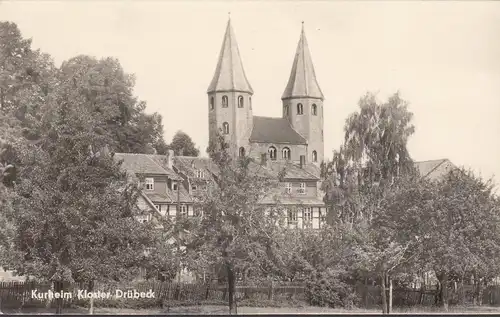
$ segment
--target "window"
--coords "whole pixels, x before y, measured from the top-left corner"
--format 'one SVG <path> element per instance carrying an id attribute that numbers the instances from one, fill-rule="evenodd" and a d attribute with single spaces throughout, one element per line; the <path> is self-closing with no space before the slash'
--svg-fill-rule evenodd
<path id="1" fill-rule="evenodd" d="M 210 100 L 210 109 L 213 110 L 214 108 L 214 97 L 211 97 Z"/>
<path id="2" fill-rule="evenodd" d="M 252 109 L 252 99 L 253 98 L 249 97 L 249 109 Z"/>
<path id="3" fill-rule="evenodd" d="M 179 215 L 183 217 L 186 216 L 187 216 L 188 212 L 187 206 L 186 205 L 182 205 L 181 204 L 180 209 Z"/>
<path id="4" fill-rule="evenodd" d="M 276 154 L 277 154 L 276 148 L 273 146 L 271 146 L 268 151 L 269 155 L 271 160 L 276 160 L 277 156 Z"/>
<path id="5" fill-rule="evenodd" d="M 155 205 L 155 208 L 159 211 L 161 211 L 161 205 Z"/>
<path id="6" fill-rule="evenodd" d="M 243 96 L 239 96 L 238 99 L 238 108 L 243 108 L 244 106 L 244 100 Z"/>
<path id="7" fill-rule="evenodd" d="M 288 220 L 288 225 L 295 224 L 297 223 L 297 211 L 293 210 L 289 210 L 288 213 L 288 217 L 287 222 Z"/>
<path id="8" fill-rule="evenodd" d="M 317 162 L 317 152 L 314 150 L 312 153 L 312 160 L 313 162 Z"/>
<path id="9" fill-rule="evenodd" d="M 297 113 L 298 115 L 302 115 L 303 113 L 303 105 L 300 103 L 298 103 L 297 106 Z"/>
<path id="10" fill-rule="evenodd" d="M 204 178 L 204 171 L 200 170 L 195 170 L 195 174 L 196 178 Z"/>
<path id="11" fill-rule="evenodd" d="M 224 122 L 223 125 L 223 133 L 225 134 L 229 134 L 229 124 L 226 122 Z"/>
<path id="12" fill-rule="evenodd" d="M 228 98 L 225 94 L 222 98 L 222 106 L 223 108 L 227 108 L 228 106 Z"/>
<path id="13" fill-rule="evenodd" d="M 191 187 L 192 191 L 196 191 L 197 190 L 197 186 L 196 185 L 192 185 Z"/>
<path id="14" fill-rule="evenodd" d="M 283 148 L 282 153 L 282 158 L 286 160 L 289 160 L 290 158 L 290 149 L 288 147 L 284 147 L 286 148 Z"/>
<path id="15" fill-rule="evenodd" d="M 173 181 L 172 184 L 172 190 L 177 191 L 178 189 L 178 183 L 175 181 Z"/>
<path id="16" fill-rule="evenodd" d="M 240 147 L 239 150 L 239 155 L 240 157 L 244 157 L 245 155 L 245 149 L 244 147 Z"/>
<path id="17" fill-rule="evenodd" d="M 318 105 L 314 104 L 312 106 L 312 113 L 315 117 L 317 114 L 317 106 Z"/>
<path id="18" fill-rule="evenodd" d="M 286 115 L 286 117 L 289 113 L 289 105 L 284 105 L 284 115 Z"/>
<path id="19" fill-rule="evenodd" d="M 152 191 L 153 189 L 154 191 L 154 178 L 145 178 L 145 186 L 146 190 Z"/>
<path id="20" fill-rule="evenodd" d="M 298 193 L 305 194 L 306 192 L 306 184 L 304 183 L 300 183 L 300 186 L 298 190 Z"/>
<path id="21" fill-rule="evenodd" d="M 311 222 L 312 220 L 312 208 L 304 208 L 303 211 L 303 218 L 304 222 Z"/>
<path id="22" fill-rule="evenodd" d="M 289 194 L 292 192 L 292 184 L 290 183 L 286 183 L 285 186 L 285 192 Z"/>

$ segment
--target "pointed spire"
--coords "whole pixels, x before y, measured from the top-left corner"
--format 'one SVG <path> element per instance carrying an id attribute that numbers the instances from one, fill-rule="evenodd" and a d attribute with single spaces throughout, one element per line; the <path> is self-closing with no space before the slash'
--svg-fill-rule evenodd
<path id="1" fill-rule="evenodd" d="M 244 70 L 234 32 L 231 24 L 230 13 L 223 42 L 214 76 L 207 92 L 208 93 L 219 91 L 239 91 L 253 94 L 253 89 L 248 81 Z"/>
<path id="2" fill-rule="evenodd" d="M 302 22 L 302 28 L 300 38 L 293 63 L 289 80 L 285 90 L 282 96 L 282 99 L 286 99 L 295 97 L 298 98 L 317 98 L 323 100 L 324 97 L 317 81 L 313 64 L 307 41 L 304 30 L 304 22 Z"/>

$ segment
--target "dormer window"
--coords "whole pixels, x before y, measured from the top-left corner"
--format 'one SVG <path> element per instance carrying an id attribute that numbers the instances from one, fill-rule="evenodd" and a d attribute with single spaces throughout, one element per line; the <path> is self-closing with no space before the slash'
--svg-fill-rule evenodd
<path id="1" fill-rule="evenodd" d="M 145 178 L 145 189 L 149 191 L 153 191 L 154 189 L 154 178 Z"/>
<path id="2" fill-rule="evenodd" d="M 300 103 L 298 103 L 297 106 L 297 114 L 299 115 L 303 115 L 303 105 Z"/>
<path id="3" fill-rule="evenodd" d="M 276 160 L 277 158 L 277 152 L 275 147 L 273 146 L 271 146 L 268 150 L 269 156 L 271 160 Z"/>
<path id="4" fill-rule="evenodd" d="M 286 148 L 283 148 L 282 153 L 282 158 L 286 160 L 289 160 L 290 158 L 290 149 L 288 147 L 284 147 Z"/>
<path id="5" fill-rule="evenodd" d="M 317 114 L 317 106 L 318 105 L 314 104 L 312 106 L 312 115 L 316 116 Z"/>
<path id="6" fill-rule="evenodd" d="M 211 97 L 210 100 L 210 109 L 213 110 L 214 108 L 214 97 Z"/>
<path id="7" fill-rule="evenodd" d="M 292 192 L 292 184 L 290 183 L 286 183 L 285 186 L 285 191 L 288 195 L 289 194 Z"/>
<path id="8" fill-rule="evenodd" d="M 192 191 L 196 191 L 197 190 L 197 186 L 196 185 L 192 185 L 191 188 Z"/>
<path id="9" fill-rule="evenodd" d="M 243 96 L 239 96 L 238 99 L 238 108 L 243 108 L 244 106 L 244 100 Z"/>
<path id="10" fill-rule="evenodd" d="M 178 189 L 178 182 L 176 181 L 172 181 L 172 190 L 177 191 Z"/>
<path id="11" fill-rule="evenodd" d="M 227 108 L 228 106 L 228 98 L 225 94 L 222 98 L 222 106 L 223 108 Z"/>

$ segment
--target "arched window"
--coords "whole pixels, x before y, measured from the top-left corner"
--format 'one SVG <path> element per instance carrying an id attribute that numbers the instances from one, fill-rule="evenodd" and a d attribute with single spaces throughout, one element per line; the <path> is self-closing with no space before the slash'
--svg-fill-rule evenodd
<path id="1" fill-rule="evenodd" d="M 239 96 L 238 99 L 238 108 L 243 108 L 244 106 L 244 100 L 243 96 Z"/>
<path id="2" fill-rule="evenodd" d="M 290 159 L 290 155 L 291 153 L 289 148 L 288 147 L 284 147 L 286 148 L 283 148 L 282 153 L 282 158 L 286 160 L 289 160 Z"/>
<path id="3" fill-rule="evenodd" d="M 298 115 L 302 115 L 303 113 L 303 105 L 300 103 L 298 103 L 297 106 L 297 113 Z"/>
<path id="4" fill-rule="evenodd" d="M 317 106 L 318 105 L 314 104 L 312 106 L 312 115 L 316 116 L 317 114 Z"/>
<path id="5" fill-rule="evenodd" d="M 225 94 L 222 98 L 222 106 L 223 108 L 227 108 L 228 106 L 228 98 Z"/>
<path id="6" fill-rule="evenodd" d="M 239 150 L 239 155 L 240 157 L 244 157 L 245 155 L 245 149 L 244 147 L 240 147 Z"/>
<path id="7" fill-rule="evenodd" d="M 276 160 L 277 158 L 277 151 L 275 147 L 273 146 L 271 146 L 268 151 L 270 159 L 272 160 Z"/>
<path id="8" fill-rule="evenodd" d="M 284 115 L 286 115 L 286 117 L 289 113 L 289 105 L 284 105 Z"/>
<path id="9" fill-rule="evenodd" d="M 252 109 L 252 99 L 253 98 L 249 97 L 249 109 Z"/>
<path id="10" fill-rule="evenodd" d="M 214 108 L 214 97 L 211 97 L 210 100 L 210 109 L 213 110 Z"/>
<path id="11" fill-rule="evenodd" d="M 223 126 L 223 133 L 225 134 L 229 134 L 229 124 L 226 122 L 224 122 L 222 126 Z"/>
<path id="12" fill-rule="evenodd" d="M 312 160 L 313 162 L 317 162 L 317 152 L 314 150 L 312 153 Z"/>

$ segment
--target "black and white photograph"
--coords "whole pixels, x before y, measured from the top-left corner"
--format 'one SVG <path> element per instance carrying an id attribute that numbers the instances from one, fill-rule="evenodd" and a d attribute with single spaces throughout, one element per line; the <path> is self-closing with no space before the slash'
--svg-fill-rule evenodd
<path id="1" fill-rule="evenodd" d="M 500 314 L 500 1 L 346 1 L 80 0 L 68 1 L 0 0 L 0 314 L 158 315 L 383 314 Z"/>

